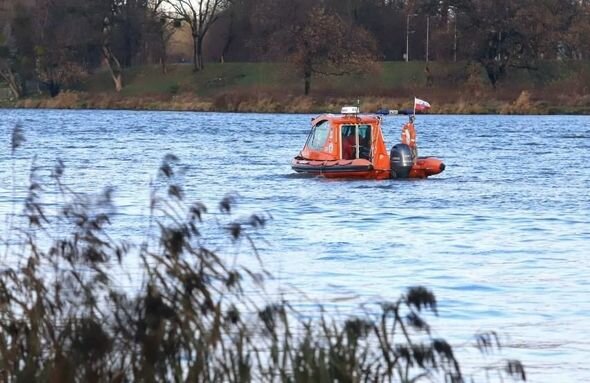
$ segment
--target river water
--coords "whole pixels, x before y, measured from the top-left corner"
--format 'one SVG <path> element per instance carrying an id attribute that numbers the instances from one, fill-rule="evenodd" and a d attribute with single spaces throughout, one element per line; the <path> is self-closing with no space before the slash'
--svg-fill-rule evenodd
<path id="1" fill-rule="evenodd" d="M 105 111 L 0 110 L 0 188 L 0 211 L 9 212 L 15 198 L 22 201 L 32 159 L 48 174 L 58 157 L 65 162 L 69 186 L 78 191 L 94 191 L 108 185 L 114 186 L 118 214 L 112 228 L 122 237 L 142 236 L 149 197 L 149 184 L 166 153 L 176 154 L 189 169 L 184 177 L 187 197 L 212 205 L 231 191 L 239 195 L 239 212 L 267 211 L 274 217 L 264 235 L 261 255 L 268 269 L 277 277 L 281 294 L 294 297 L 297 290 L 313 301 L 330 303 L 346 313 L 358 304 L 397 298 L 408 286 L 425 285 L 437 294 L 440 316 L 432 321 L 437 333 L 463 348 L 477 330 L 496 330 L 505 337 L 504 357 L 521 359 L 527 368 L 530 381 L 547 382 L 590 381 L 590 325 L 590 167 L 585 161 L 590 160 L 590 117 L 562 116 L 418 116 L 417 125 L 420 154 L 440 156 L 448 166 L 443 174 L 425 180 L 403 181 L 337 181 L 293 175 L 289 160 L 303 147 L 312 115 L 296 115 Z M 398 138 L 404 116 L 387 116 L 383 126 L 389 148 Z M 17 150 L 13 163 L 9 145 L 10 132 L 16 121 L 22 123 L 27 141 Z M 12 189 L 13 177 L 19 187 Z"/>

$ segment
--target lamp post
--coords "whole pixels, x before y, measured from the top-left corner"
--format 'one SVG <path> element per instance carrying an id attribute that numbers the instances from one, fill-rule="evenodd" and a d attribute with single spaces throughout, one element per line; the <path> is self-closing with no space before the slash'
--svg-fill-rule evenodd
<path id="1" fill-rule="evenodd" d="M 410 17 L 417 16 L 417 14 L 409 14 L 407 15 L 406 26 L 406 62 L 409 62 L 409 37 L 410 31 L 409 27 Z"/>

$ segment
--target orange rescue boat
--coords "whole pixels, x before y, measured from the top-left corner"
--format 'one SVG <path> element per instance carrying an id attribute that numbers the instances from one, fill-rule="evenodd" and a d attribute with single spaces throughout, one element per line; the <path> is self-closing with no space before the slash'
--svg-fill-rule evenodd
<path id="1" fill-rule="evenodd" d="M 386 179 L 391 178 L 424 178 L 441 173 L 445 169 L 445 165 L 440 159 L 433 157 L 422 157 L 414 158 L 412 150 L 408 145 L 401 143 L 394 146 L 388 154 L 384 140 L 381 126 L 382 120 L 380 116 L 369 114 L 360 114 L 358 107 L 344 107 L 341 114 L 323 114 L 312 120 L 312 128 L 304 147 L 298 155 L 292 160 L 292 167 L 295 172 L 334 178 Z"/>

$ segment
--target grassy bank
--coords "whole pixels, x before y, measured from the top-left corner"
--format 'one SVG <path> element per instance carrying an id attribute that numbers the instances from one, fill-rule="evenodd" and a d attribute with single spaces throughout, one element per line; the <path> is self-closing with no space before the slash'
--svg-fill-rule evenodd
<path id="1" fill-rule="evenodd" d="M 590 114 L 590 62 L 546 62 L 539 64 L 536 70 L 512 70 L 495 90 L 491 87 L 482 68 L 478 65 L 466 63 L 429 63 L 430 75 L 425 72 L 425 62 L 385 62 L 376 66 L 369 74 L 333 77 L 318 77 L 313 79 L 311 95 L 303 96 L 303 83 L 294 67 L 283 64 L 263 63 L 241 63 L 209 64 L 203 72 L 193 73 L 190 65 L 171 65 L 165 75 L 159 67 L 140 67 L 128 69 L 125 73 L 125 87 L 120 94 L 115 93 L 107 72 L 96 73 L 75 88 L 64 91 L 56 97 L 38 96 L 3 105 L 29 108 L 78 108 L 262 112 L 312 113 L 338 110 L 341 105 L 361 101 L 362 111 L 373 111 L 382 107 L 393 109 L 408 108 L 414 95 L 430 100 L 433 105 L 432 113 L 476 114 Z"/>

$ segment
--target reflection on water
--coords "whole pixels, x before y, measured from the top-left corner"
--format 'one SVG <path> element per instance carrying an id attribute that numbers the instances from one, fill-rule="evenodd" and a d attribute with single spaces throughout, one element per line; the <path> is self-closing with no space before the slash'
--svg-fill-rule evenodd
<path id="1" fill-rule="evenodd" d="M 11 212 L 13 198 L 22 202 L 33 157 L 46 178 L 58 157 L 66 164 L 66 179 L 75 190 L 95 191 L 103 186 L 114 185 L 118 212 L 114 227 L 120 238 L 141 237 L 145 232 L 150 183 L 165 153 L 175 153 L 188 168 L 185 180 L 187 196 L 213 205 L 229 192 L 238 192 L 241 204 L 237 214 L 266 210 L 275 218 L 260 244 L 266 267 L 278 277 L 276 288 L 300 302 L 299 291 L 314 299 L 348 311 L 361 302 L 396 298 L 406 286 L 422 284 L 435 290 L 440 303 L 440 318 L 434 320 L 435 329 L 458 344 L 467 343 L 474 331 L 495 329 L 508 335 L 509 356 L 519 358 L 528 366 L 531 381 L 589 381 L 586 357 L 590 351 L 590 281 L 590 265 L 586 257 L 590 252 L 590 169 L 585 163 L 589 147 L 588 117 L 419 116 L 417 124 L 420 153 L 440 156 L 448 166 L 444 173 L 428 180 L 396 181 L 337 181 L 297 175 L 290 170 L 290 159 L 301 149 L 307 135 L 310 115 L 278 115 L 107 111 L 1 111 L 0 139 L 5 150 L 0 153 L 0 212 Z M 15 121 L 22 121 L 27 142 L 17 151 L 14 176 L 18 186 L 13 192 L 9 143 L 10 131 Z M 385 134 L 389 147 L 397 140 L 404 117 L 385 117 Z"/>

